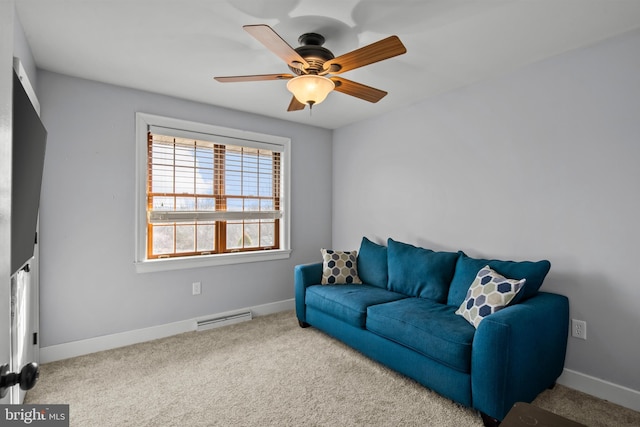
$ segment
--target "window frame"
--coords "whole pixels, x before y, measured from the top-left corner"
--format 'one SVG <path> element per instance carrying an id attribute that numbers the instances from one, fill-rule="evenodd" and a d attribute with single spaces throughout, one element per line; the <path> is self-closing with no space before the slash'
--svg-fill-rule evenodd
<path id="1" fill-rule="evenodd" d="M 290 257 L 290 176 L 291 142 L 289 138 L 229 128 L 207 124 L 137 112 L 136 117 L 136 166 L 135 241 L 135 268 L 138 273 L 245 263 L 285 259 Z M 281 157 L 280 161 L 281 175 L 280 203 L 282 212 L 278 236 L 280 248 L 254 251 L 223 253 L 153 259 L 149 259 L 147 255 L 147 196 L 148 132 L 153 127 L 160 127 L 190 134 L 198 134 L 206 140 L 218 139 L 235 140 L 234 144 L 251 146 L 252 143 L 281 146 Z"/>

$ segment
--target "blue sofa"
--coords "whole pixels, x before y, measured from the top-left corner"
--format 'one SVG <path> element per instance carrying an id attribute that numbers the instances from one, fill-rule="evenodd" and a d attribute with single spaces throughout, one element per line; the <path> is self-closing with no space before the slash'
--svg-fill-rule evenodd
<path id="1" fill-rule="evenodd" d="M 386 247 L 363 238 L 353 266 L 347 261 L 355 276 L 342 281 L 327 277 L 335 263 L 325 257 L 322 262 L 296 266 L 294 271 L 296 314 L 301 327 L 313 326 L 388 367 L 409 377 L 444 396 L 480 412 L 485 425 L 498 425 L 516 401 L 531 402 L 544 390 L 553 386 L 563 369 L 568 335 L 569 305 L 566 296 L 538 291 L 550 267 L 549 261 L 521 262 L 470 258 L 462 252 L 438 252 L 389 239 Z M 511 279 L 513 299 L 503 308 L 484 315 L 475 325 L 460 313 L 484 300 L 484 296 L 470 295 L 485 284 L 480 271 L 489 269 L 499 278 Z"/>

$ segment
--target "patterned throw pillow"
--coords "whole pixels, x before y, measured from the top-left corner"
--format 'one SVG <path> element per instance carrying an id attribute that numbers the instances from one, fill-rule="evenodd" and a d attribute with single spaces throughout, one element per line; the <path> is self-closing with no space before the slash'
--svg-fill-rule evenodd
<path id="1" fill-rule="evenodd" d="M 357 268 L 357 251 L 337 251 L 321 248 L 323 259 L 323 272 L 321 284 L 357 284 L 362 283 L 358 275 Z"/>
<path id="2" fill-rule="evenodd" d="M 524 285 L 526 279 L 517 280 L 507 279 L 492 269 L 487 265 L 478 272 L 463 302 L 455 313 L 462 316 L 476 328 L 485 317 L 500 310 L 509 304 Z"/>

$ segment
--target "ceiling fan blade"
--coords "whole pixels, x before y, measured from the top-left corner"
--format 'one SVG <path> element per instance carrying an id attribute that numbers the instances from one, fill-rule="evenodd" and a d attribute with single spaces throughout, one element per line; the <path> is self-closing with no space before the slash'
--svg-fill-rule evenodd
<path id="1" fill-rule="evenodd" d="M 339 77 L 333 77 L 329 78 L 335 83 L 335 91 L 336 91 L 362 99 L 370 102 L 375 103 L 387 95 L 387 92 Z"/>
<path id="2" fill-rule="evenodd" d="M 259 24 L 257 25 L 248 25 L 242 26 L 245 30 L 260 42 L 268 49 L 274 53 L 292 67 L 299 69 L 305 69 L 309 67 L 309 65 L 306 60 L 302 57 L 283 39 L 269 26 L 264 24 Z"/>
<path id="3" fill-rule="evenodd" d="M 294 111 L 303 110 L 305 107 L 307 105 L 300 102 L 293 96 L 288 108 L 287 111 Z"/>
<path id="4" fill-rule="evenodd" d="M 325 62 L 323 66 L 324 71 L 333 74 L 337 74 L 367 65 L 406 53 L 406 49 L 398 37 L 394 35 L 379 41 L 347 53 Z"/>
<path id="5" fill-rule="evenodd" d="M 214 77 L 216 81 L 224 83 L 235 82 L 260 81 L 273 80 L 287 80 L 293 78 L 293 75 L 289 74 L 264 74 L 262 75 L 254 75 L 236 76 Z"/>

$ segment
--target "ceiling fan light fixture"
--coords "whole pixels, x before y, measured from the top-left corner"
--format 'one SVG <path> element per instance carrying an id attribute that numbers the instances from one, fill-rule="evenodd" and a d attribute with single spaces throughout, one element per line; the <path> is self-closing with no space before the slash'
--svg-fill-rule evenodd
<path id="1" fill-rule="evenodd" d="M 335 87 L 335 85 L 333 81 L 326 77 L 312 74 L 308 75 L 301 75 L 289 80 L 287 84 L 287 88 L 295 97 L 298 101 L 304 104 L 309 104 L 310 106 L 321 103 Z"/>

